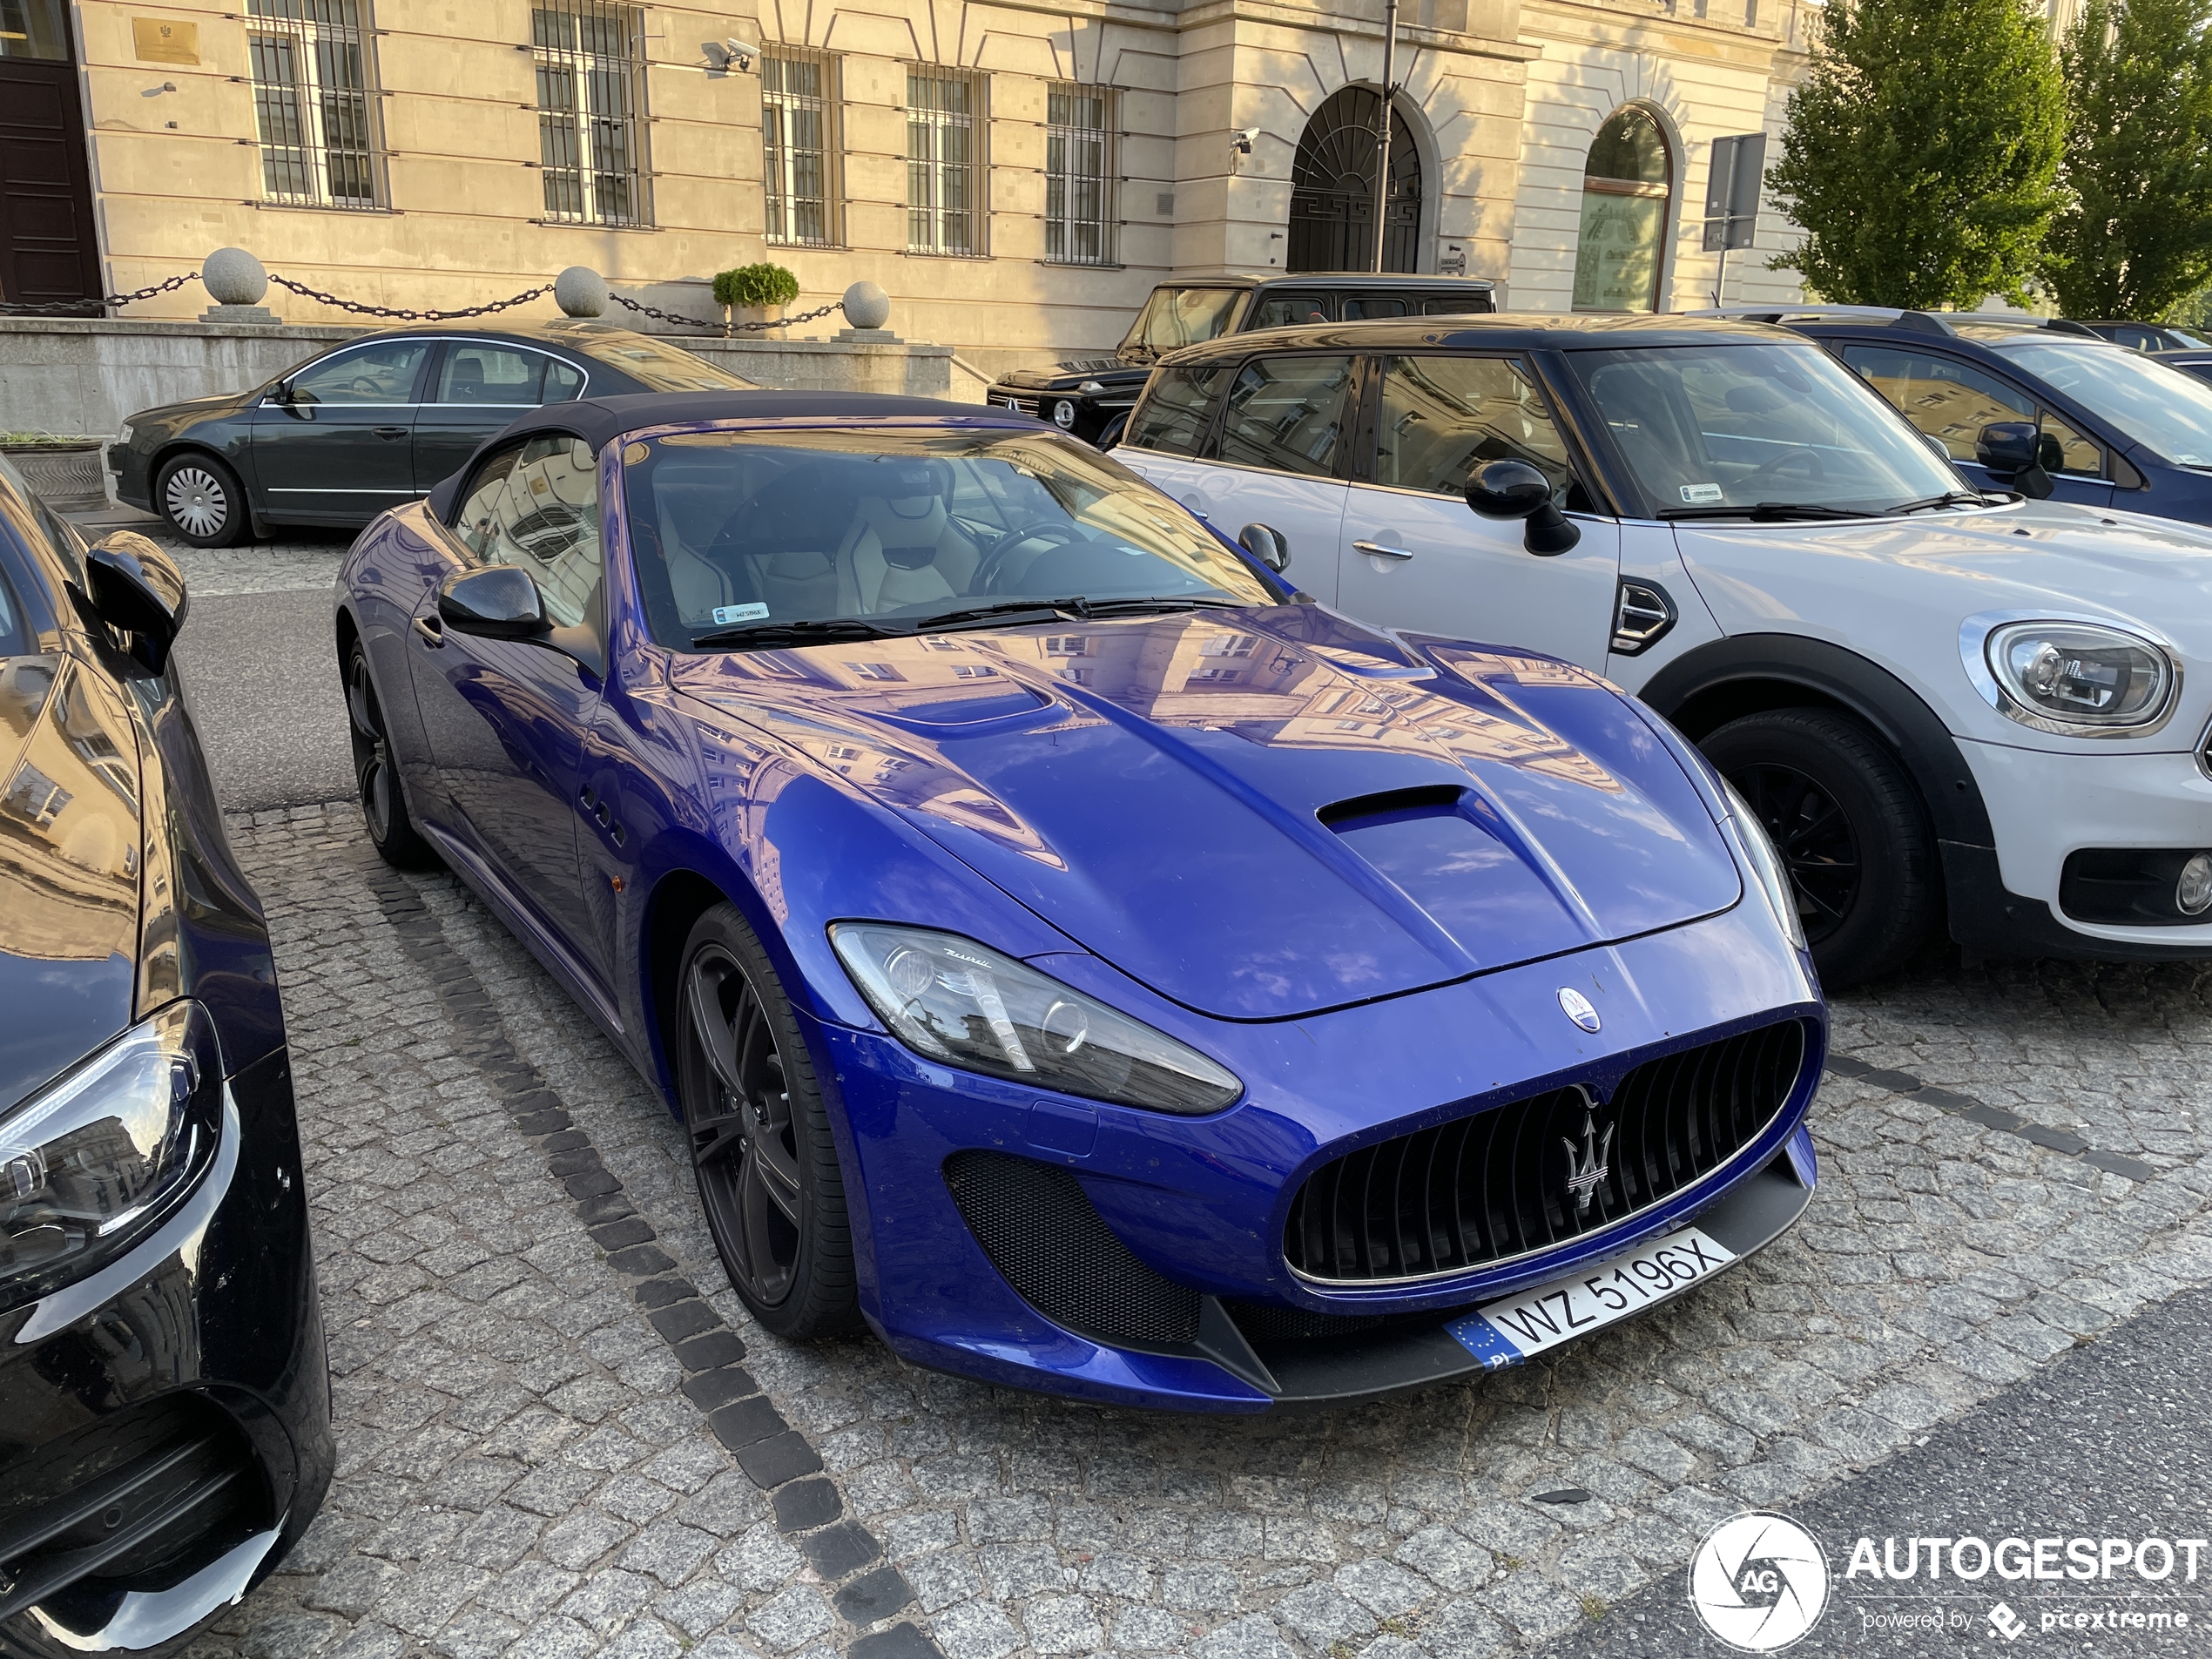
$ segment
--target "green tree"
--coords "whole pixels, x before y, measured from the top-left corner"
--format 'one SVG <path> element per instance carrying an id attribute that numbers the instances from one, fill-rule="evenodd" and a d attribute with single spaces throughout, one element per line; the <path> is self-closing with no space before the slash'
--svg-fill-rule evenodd
<path id="1" fill-rule="evenodd" d="M 2040 14 L 2027 0 L 1833 0 L 1817 27 L 1807 75 L 1790 98 L 1780 159 L 1765 178 L 1792 220 L 1808 234 L 1797 250 L 1769 261 L 1772 268 L 1801 270 L 1810 287 L 1831 302 L 1969 309 L 1993 293 L 2024 304 L 2026 282 L 2038 269 L 2045 232 L 2062 200 L 2054 183 L 2064 142 L 2065 97 L 2055 51 Z"/>
<path id="2" fill-rule="evenodd" d="M 2064 43 L 2061 60 L 2071 112 L 2060 178 L 2074 199 L 2052 223 L 2043 268 L 2046 280 L 2068 316 L 2152 319 L 2212 280 L 2212 44 L 2207 33 L 2212 6 L 2207 0 L 2089 0 Z"/>

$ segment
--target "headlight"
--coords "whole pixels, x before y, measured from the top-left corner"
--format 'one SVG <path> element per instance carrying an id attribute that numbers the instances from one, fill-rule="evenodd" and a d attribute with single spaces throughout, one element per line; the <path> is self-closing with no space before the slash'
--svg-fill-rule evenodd
<path id="1" fill-rule="evenodd" d="M 1751 807 L 1733 785 L 1722 779 L 1731 808 L 1730 826 L 1744 863 L 1749 867 L 1776 918 L 1794 946 L 1805 949 L 1806 940 L 1791 879 L 1776 847 Z"/>
<path id="2" fill-rule="evenodd" d="M 115 442 L 118 447 L 126 447 L 131 443 L 133 434 L 133 425 L 127 421 L 123 423 Z"/>
<path id="3" fill-rule="evenodd" d="M 2180 676 L 2164 650 L 2147 640 L 2114 629 L 2088 624 L 2036 621 L 1997 627 L 1989 632 L 1983 648 L 1984 658 L 2001 695 L 2000 711 L 2032 728 L 2060 734 L 2120 735 L 2155 729 L 2171 710 Z"/>
<path id="4" fill-rule="evenodd" d="M 926 1056 L 974 1071 L 1085 1097 L 1185 1115 L 1208 1114 L 1228 1105 L 1243 1092 L 1239 1079 L 1205 1055 L 1011 958 L 955 934 L 871 922 L 844 922 L 828 929 L 834 948 L 873 1008 L 904 1044 Z"/>
<path id="5" fill-rule="evenodd" d="M 214 1151 L 221 1122 L 222 1069 L 212 1022 L 199 1003 L 179 1001 L 132 1028 L 68 1076 L 0 1118 L 0 1307 L 24 1302 L 91 1272 L 125 1251 L 169 1211 L 203 1171 Z"/>

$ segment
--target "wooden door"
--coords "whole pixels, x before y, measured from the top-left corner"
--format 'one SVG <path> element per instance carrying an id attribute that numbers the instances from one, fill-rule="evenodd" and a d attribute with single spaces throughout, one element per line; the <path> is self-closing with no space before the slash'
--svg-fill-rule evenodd
<path id="1" fill-rule="evenodd" d="M 94 315 L 102 290 L 89 179 L 85 132 L 74 64 L 0 56 L 0 299 L 16 305 L 82 301 Z"/>

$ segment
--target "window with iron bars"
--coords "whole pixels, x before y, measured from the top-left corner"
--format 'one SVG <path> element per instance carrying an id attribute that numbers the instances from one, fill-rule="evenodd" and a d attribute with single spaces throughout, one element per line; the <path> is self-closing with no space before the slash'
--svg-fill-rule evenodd
<path id="1" fill-rule="evenodd" d="M 985 254 L 986 123 L 988 116 L 988 78 L 981 72 L 915 64 L 907 70 L 909 250 L 916 252 L 970 256 Z"/>
<path id="2" fill-rule="evenodd" d="M 367 0 L 248 0 L 246 22 L 266 199 L 289 205 L 374 210 L 384 205 L 374 71 L 373 25 Z"/>
<path id="3" fill-rule="evenodd" d="M 764 49 L 761 57 L 766 240 L 778 245 L 834 246 L 843 240 L 837 163 L 840 150 L 839 141 L 840 68 L 836 57 L 809 48 L 774 45 Z"/>
<path id="4" fill-rule="evenodd" d="M 1115 226 L 1117 215 L 1116 134 L 1118 127 L 1118 91 L 1113 88 L 1078 84 L 1053 84 L 1048 91 L 1046 260 L 1080 265 L 1110 265 L 1116 261 Z"/>
<path id="5" fill-rule="evenodd" d="M 644 147 L 644 22 L 642 10 L 598 0 L 557 0 L 532 9 L 532 45 L 535 55 L 544 212 L 550 219 L 616 226 L 650 224 Z"/>

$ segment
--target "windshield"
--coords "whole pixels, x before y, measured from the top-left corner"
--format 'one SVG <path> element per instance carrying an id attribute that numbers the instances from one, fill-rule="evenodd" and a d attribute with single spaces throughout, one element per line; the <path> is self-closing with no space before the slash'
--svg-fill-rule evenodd
<path id="1" fill-rule="evenodd" d="M 2127 349 L 2081 341 L 2058 342 L 2032 339 L 1999 347 L 2008 361 L 2066 395 L 2115 428 L 2123 438 L 2137 441 L 2168 461 L 2182 466 L 2212 468 L 2212 385 Z"/>
<path id="2" fill-rule="evenodd" d="M 1657 516 L 1724 517 L 1770 503 L 1857 514 L 1882 512 L 1960 492 L 1962 481 L 1877 394 L 1815 345 L 1747 342 L 1740 344 L 1573 352 L 1567 357 Z"/>
<path id="3" fill-rule="evenodd" d="M 711 430 L 630 442 L 624 449 L 627 514 L 651 626 L 660 643 L 682 650 L 706 637 L 730 636 L 714 649 L 742 646 L 746 630 L 779 646 L 810 629 L 830 637 L 918 632 L 974 622 L 984 609 L 1011 624 L 1054 619 L 1051 607 L 1173 610 L 1199 604 L 1273 604 L 1278 598 L 1258 575 L 1184 509 L 1100 453 L 1051 433 L 961 432 Z"/>
<path id="4" fill-rule="evenodd" d="M 1188 345 L 1205 342 L 1230 331 L 1246 293 L 1237 288 L 1174 288 L 1162 287 L 1153 291 L 1122 345 L 1122 353 L 1147 361 Z"/>
<path id="5" fill-rule="evenodd" d="M 624 371 L 651 389 L 663 392 L 759 389 L 756 383 L 741 378 L 685 350 L 642 334 L 624 333 L 611 335 L 578 335 L 566 341 L 591 357 Z"/>

